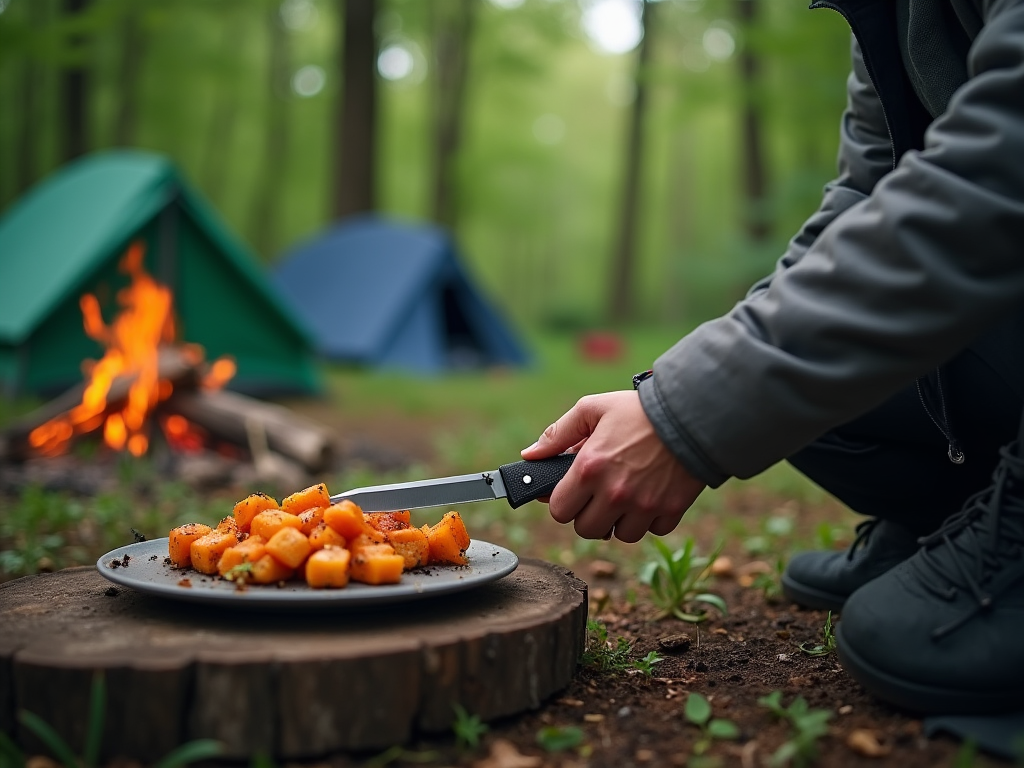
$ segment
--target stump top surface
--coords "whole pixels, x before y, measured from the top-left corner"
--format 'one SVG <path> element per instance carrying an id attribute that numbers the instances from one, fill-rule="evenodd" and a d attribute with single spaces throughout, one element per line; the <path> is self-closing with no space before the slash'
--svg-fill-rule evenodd
<path id="1" fill-rule="evenodd" d="M 547 624 L 578 609 L 585 598 L 585 587 L 563 567 L 525 558 L 511 575 L 469 591 L 403 604 L 358 610 L 275 613 L 229 609 L 166 600 L 111 585 L 92 566 L 27 577 L 0 585 L 0 657 L 17 657 L 19 662 L 76 668 L 99 667 L 165 668 L 197 661 L 225 661 L 249 663 L 377 657 L 482 638 L 492 633 L 513 632 Z"/>

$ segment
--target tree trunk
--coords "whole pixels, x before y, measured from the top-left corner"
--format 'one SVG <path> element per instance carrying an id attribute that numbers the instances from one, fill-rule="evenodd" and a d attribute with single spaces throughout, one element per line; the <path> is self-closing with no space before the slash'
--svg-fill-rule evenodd
<path id="1" fill-rule="evenodd" d="M 635 95 L 626 136 L 625 163 L 617 242 L 612 263 L 609 309 L 608 314 L 613 323 L 622 323 L 634 318 L 633 294 L 636 266 L 636 232 L 639 207 L 639 184 L 643 158 L 643 133 L 648 89 L 646 79 L 646 68 L 649 62 L 653 24 L 653 2 L 644 2 L 642 6 L 642 24 L 643 36 L 638 47 L 635 80 Z"/>
<path id="2" fill-rule="evenodd" d="M 63 108 L 64 136 L 63 157 L 64 161 L 69 161 L 84 154 L 88 148 L 88 84 L 87 68 L 84 62 L 76 61 L 64 69 L 61 85 L 61 96 Z M 66 16 L 75 16 L 84 12 L 91 0 L 64 0 L 64 11 Z M 74 35 L 69 40 L 76 58 L 80 55 L 86 42 L 81 35 Z"/>
<path id="3" fill-rule="evenodd" d="M 217 204 L 222 200 L 227 183 L 228 165 L 231 154 L 230 150 L 238 111 L 236 89 L 229 83 L 225 88 L 225 80 L 230 79 L 221 73 L 216 76 L 214 87 L 214 102 L 203 148 L 203 187 L 208 197 Z M 228 15 L 221 19 L 222 27 L 222 51 L 229 51 L 236 36 L 239 32 L 240 21 L 236 15 Z M 231 77 L 236 74 L 232 68 Z"/>
<path id="4" fill-rule="evenodd" d="M 341 60 L 342 95 L 338 102 L 336 124 L 338 128 L 335 153 L 334 194 L 334 215 L 339 218 L 374 209 L 376 200 L 375 178 L 376 132 L 376 60 L 377 50 L 374 26 L 376 11 L 376 0 L 339 0 L 339 14 L 343 24 L 343 48 Z"/>
<path id="5" fill-rule="evenodd" d="M 134 9 L 128 9 L 122 24 L 122 44 L 120 65 L 118 75 L 118 100 L 114 128 L 114 145 L 122 147 L 132 146 L 135 142 L 138 112 L 139 84 L 144 48 L 143 31 L 139 21 L 138 12 Z"/>
<path id="6" fill-rule="evenodd" d="M 272 256 L 276 244 L 276 227 L 285 171 L 288 142 L 288 101 L 287 97 L 289 62 L 288 38 L 279 18 L 277 5 L 270 9 L 267 20 L 269 41 L 268 74 L 268 109 L 264 139 L 262 182 L 256 196 L 253 227 L 255 244 L 258 251 L 266 257 Z"/>
<path id="7" fill-rule="evenodd" d="M 770 221 L 766 211 L 767 179 L 764 151 L 763 128 L 758 97 L 760 62 L 757 54 L 749 44 L 744 46 L 739 61 L 743 100 L 742 125 L 742 146 L 744 193 L 745 200 L 744 227 L 749 238 L 757 243 L 767 239 L 770 233 Z M 741 27 L 749 40 L 750 32 L 756 23 L 758 12 L 758 0 L 737 0 Z"/>
<path id="8" fill-rule="evenodd" d="M 475 19 L 476 0 L 458 0 L 453 13 L 446 13 L 434 6 L 436 78 L 434 125 L 434 173 L 433 218 L 439 223 L 451 229 L 455 227 L 458 215 L 455 163 L 462 139 L 469 52 Z"/>

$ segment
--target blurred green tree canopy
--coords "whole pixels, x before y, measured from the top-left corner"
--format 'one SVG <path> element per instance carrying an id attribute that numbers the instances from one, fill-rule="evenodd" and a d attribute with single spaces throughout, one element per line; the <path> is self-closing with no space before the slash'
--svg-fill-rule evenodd
<path id="1" fill-rule="evenodd" d="M 634 298 L 636 321 L 681 324 L 727 309 L 755 278 L 768 271 L 789 236 L 816 205 L 823 185 L 833 174 L 849 53 L 849 31 L 839 14 L 809 10 L 798 0 L 759 0 L 756 17 L 744 16 L 744 0 L 660 0 L 649 27 L 647 66 L 638 71 L 628 23 L 610 26 L 629 49 L 613 54 L 593 32 L 600 12 L 621 12 L 634 0 L 472 0 L 459 144 L 453 159 L 451 218 L 472 269 L 511 316 L 520 321 L 585 327 L 603 322 L 622 188 L 627 125 L 640 77 L 646 90 L 639 175 Z M 267 262 L 330 221 L 344 0 L 0 0 L 0 209 L 65 161 L 68 117 L 67 73 L 74 69 L 86 75 L 85 142 L 89 150 L 131 145 L 168 154 Z M 381 211 L 414 220 L 434 215 L 438 16 L 468 8 L 466 0 L 377 0 L 376 30 L 378 55 L 377 199 Z M 751 109 L 760 121 L 766 194 L 754 214 L 772 234 L 764 241 L 749 238 L 742 119 Z M 753 89 L 741 74 L 742 54 L 756 58 L 759 70 Z"/>

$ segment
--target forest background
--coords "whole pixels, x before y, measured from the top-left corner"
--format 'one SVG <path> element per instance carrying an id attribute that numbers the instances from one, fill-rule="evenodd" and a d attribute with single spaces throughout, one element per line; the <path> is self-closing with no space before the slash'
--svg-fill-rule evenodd
<path id="1" fill-rule="evenodd" d="M 849 30 L 840 15 L 810 10 L 799 0 L 210 0 L 0 0 L 0 212 L 64 162 L 85 152 L 126 145 L 169 155 L 266 264 L 339 217 L 367 208 L 412 220 L 436 220 L 454 230 L 471 270 L 508 315 L 524 327 L 566 329 L 628 324 L 682 329 L 727 309 L 754 279 L 767 272 L 796 228 L 817 205 L 823 183 L 832 178 L 849 56 Z"/>

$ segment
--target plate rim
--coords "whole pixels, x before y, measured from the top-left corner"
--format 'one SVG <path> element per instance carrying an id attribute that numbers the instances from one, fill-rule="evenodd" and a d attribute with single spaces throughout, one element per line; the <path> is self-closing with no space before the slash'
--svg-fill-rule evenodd
<path id="1" fill-rule="evenodd" d="M 178 601 L 237 608 L 317 608 L 352 609 L 415 601 L 469 590 L 505 577 L 518 568 L 519 557 L 507 548 L 479 539 L 473 539 L 467 552 L 488 546 L 508 558 L 508 562 L 492 571 L 473 574 L 471 578 L 436 582 L 424 588 L 406 583 L 394 585 L 359 585 L 360 589 L 312 589 L 296 582 L 301 591 L 283 591 L 269 587 L 254 586 L 243 591 L 205 588 L 184 588 L 177 585 L 133 578 L 126 569 L 108 567 L 109 562 L 127 554 L 135 558 L 140 551 L 151 557 L 153 546 L 170 541 L 168 536 L 124 545 L 109 551 L 98 558 L 95 564 L 97 571 L 108 581 L 140 593 Z M 181 570 L 183 574 L 205 575 L 189 570 Z"/>

